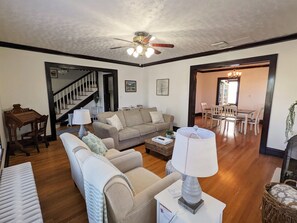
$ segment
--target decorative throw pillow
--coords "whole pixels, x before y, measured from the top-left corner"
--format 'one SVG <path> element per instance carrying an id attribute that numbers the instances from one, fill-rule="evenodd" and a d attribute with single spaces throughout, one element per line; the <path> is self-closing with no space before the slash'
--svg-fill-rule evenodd
<path id="1" fill-rule="evenodd" d="M 93 134 L 89 132 L 88 133 L 88 134 L 82 138 L 82 141 L 87 144 L 91 151 L 97 154 L 105 156 L 105 155 L 108 150 L 100 138 L 99 138 Z"/>
<path id="2" fill-rule="evenodd" d="M 151 120 L 152 118 L 152 123 L 156 124 L 157 123 L 164 123 L 164 121 L 162 113 L 163 112 L 157 111 L 153 112 L 150 112 Z"/>
<path id="3" fill-rule="evenodd" d="M 292 208 L 297 209 L 297 190 L 290 186 L 285 184 L 276 184 L 269 190 L 270 194 L 274 197 L 280 202 Z"/>
<path id="4" fill-rule="evenodd" d="M 116 127 L 118 131 L 122 130 L 123 128 L 123 126 L 118 116 L 116 114 L 111 117 L 109 118 L 106 118 L 108 124 L 114 126 L 112 127 Z"/>

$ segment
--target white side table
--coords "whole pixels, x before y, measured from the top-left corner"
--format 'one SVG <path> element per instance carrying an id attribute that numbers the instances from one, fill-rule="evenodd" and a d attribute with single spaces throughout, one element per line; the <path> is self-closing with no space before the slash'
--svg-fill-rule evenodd
<path id="1" fill-rule="evenodd" d="M 181 190 L 182 183 L 181 179 L 173 184 L 156 195 L 155 198 L 157 201 L 157 223 L 168 223 L 173 215 L 174 217 L 175 213 L 177 213 L 173 220 L 170 222 L 175 223 L 189 222 L 202 223 L 222 223 L 223 211 L 226 206 L 225 204 L 218 200 L 203 192 L 202 194 L 202 198 L 204 202 L 203 206 L 198 210 L 196 214 L 191 213 L 178 204 L 178 198 L 174 198 L 169 192 L 169 188 L 173 188 L 177 190 Z"/>

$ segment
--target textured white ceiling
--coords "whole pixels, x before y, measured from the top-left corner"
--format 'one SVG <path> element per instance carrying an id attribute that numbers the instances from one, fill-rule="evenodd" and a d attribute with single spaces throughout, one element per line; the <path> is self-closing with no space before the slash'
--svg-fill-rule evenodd
<path id="1" fill-rule="evenodd" d="M 14 0 L 0 0 L 0 41 L 8 42 L 61 51 L 66 53 L 79 54 L 141 64 L 218 49 L 210 44 L 221 41 L 225 41 L 234 46 L 250 43 L 287 35 L 297 33 L 297 0 L 281 0 L 214 0 L 210 1 L 202 0 L 106 0 Z M 109 50 L 110 47 L 130 45 L 112 38 L 120 38 L 128 40 L 132 40 L 135 31 L 146 31 L 152 34 L 157 38 L 152 42 L 171 43 L 175 45 L 174 49 L 158 48 L 163 54 L 153 56 L 149 59 L 143 57 L 135 58 L 128 56 L 125 49 Z"/>

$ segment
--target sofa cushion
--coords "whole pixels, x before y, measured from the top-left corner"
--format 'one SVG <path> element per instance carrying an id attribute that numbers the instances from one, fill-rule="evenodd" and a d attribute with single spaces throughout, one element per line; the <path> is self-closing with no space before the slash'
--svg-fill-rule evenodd
<path id="1" fill-rule="evenodd" d="M 125 117 L 126 125 L 129 127 L 142 124 L 144 123 L 142 119 L 142 117 L 139 109 L 135 109 L 131 110 L 123 111 L 124 117 Z"/>
<path id="2" fill-rule="evenodd" d="M 157 131 L 157 129 L 154 125 L 146 124 L 140 124 L 142 125 L 133 126 L 130 128 L 137 129 L 139 131 L 141 136 L 147 135 L 148 134 L 153 133 Z"/>
<path id="3" fill-rule="evenodd" d="M 132 138 L 139 137 L 140 137 L 140 132 L 136 129 L 131 128 L 127 127 L 123 129 L 124 130 L 119 131 L 119 141 L 127 140 Z"/>
<path id="4" fill-rule="evenodd" d="M 152 125 L 157 129 L 155 130 L 160 131 L 170 129 L 170 123 L 163 122 L 165 123 L 158 123 L 154 124 L 152 123 L 148 123 L 148 125 Z"/>
<path id="5" fill-rule="evenodd" d="M 113 157 L 120 154 L 121 152 L 119 150 L 115 149 L 108 149 L 107 153 L 105 155 L 106 158 L 109 159 L 112 157 Z"/>
<path id="6" fill-rule="evenodd" d="M 152 118 L 152 123 L 156 124 L 157 123 L 164 123 L 164 121 L 162 113 L 163 112 L 157 111 L 153 112 L 150 112 L 151 120 Z"/>
<path id="7" fill-rule="evenodd" d="M 155 107 L 151 108 L 146 108 L 140 109 L 140 112 L 144 123 L 148 123 L 152 122 L 152 120 L 149 112 L 156 111 L 157 111 L 157 108 Z"/>
<path id="8" fill-rule="evenodd" d="M 150 171 L 142 167 L 138 167 L 125 173 L 125 174 L 133 186 L 134 192 L 136 194 L 142 191 L 153 184 L 162 179 Z"/>
<path id="9" fill-rule="evenodd" d="M 123 129 L 124 128 L 120 120 L 116 114 L 111 117 L 110 118 L 106 118 L 108 124 L 113 126 L 114 127 L 119 131 Z"/>
<path id="10" fill-rule="evenodd" d="M 107 122 L 106 118 L 109 118 L 116 114 L 120 120 L 124 128 L 126 127 L 126 124 L 124 116 L 122 111 L 118 111 L 116 112 L 104 112 L 100 113 L 97 115 L 98 121 L 103 123 L 107 124 Z"/>
<path id="11" fill-rule="evenodd" d="M 99 138 L 93 134 L 89 132 L 88 133 L 87 135 L 82 137 L 82 141 L 87 144 L 91 151 L 97 154 L 102 155 L 104 156 L 108 150 L 105 145 L 100 138 Z"/>

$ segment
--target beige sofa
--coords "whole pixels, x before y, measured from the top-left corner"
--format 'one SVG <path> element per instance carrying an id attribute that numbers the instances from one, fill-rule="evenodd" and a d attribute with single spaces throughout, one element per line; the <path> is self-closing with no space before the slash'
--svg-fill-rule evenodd
<path id="1" fill-rule="evenodd" d="M 174 117 L 171 115 L 163 114 L 164 123 L 158 123 L 154 124 L 151 119 L 150 112 L 158 110 L 154 107 L 155 108 L 145 108 L 128 110 L 126 111 L 108 112 L 98 113 L 98 121 L 94 122 L 93 123 L 94 134 L 101 138 L 106 138 L 110 137 L 114 139 L 115 149 L 121 150 L 143 143 L 145 139 L 153 137 L 164 133 L 168 128 L 172 130 Z M 114 127 L 108 124 L 106 119 L 111 117 L 115 114 L 118 116 L 124 128 L 124 129 L 119 131 Z"/>
<path id="2" fill-rule="evenodd" d="M 108 222 L 113 223 L 156 223 L 156 202 L 154 196 L 181 178 L 180 174 L 176 172 L 169 175 L 162 179 L 147 169 L 143 168 L 142 155 L 138 152 L 133 152 L 132 154 L 136 155 L 128 168 L 117 168 L 128 179 L 129 183 L 120 175 L 110 176 L 110 166 L 114 163 L 92 157 L 92 153 L 81 147 L 80 146 L 79 150 L 73 151 L 82 171 L 85 184 L 86 205 L 88 214 L 89 222 L 93 222 L 103 216 L 101 207 L 104 206 L 100 197 L 100 188 L 105 184 L 103 191 L 106 201 Z M 96 168 L 96 172 L 92 170 Z"/>
<path id="3" fill-rule="evenodd" d="M 82 173 L 74 155 L 74 150 L 78 148 L 84 148 L 90 151 L 89 147 L 81 140 L 73 134 L 68 133 L 64 133 L 60 135 L 61 139 L 69 160 L 70 164 L 72 178 L 75 184 L 81 193 L 84 198 L 85 196 L 84 189 L 84 185 Z M 133 149 L 128 150 L 121 152 L 115 149 L 114 148 L 114 144 L 113 139 L 107 138 L 102 140 L 106 147 L 107 147 L 108 151 L 105 155 L 106 158 L 111 161 L 112 164 L 122 171 L 126 171 L 135 166 L 140 164 L 134 162 L 140 162 L 136 158 L 142 155 L 137 152 Z"/>

